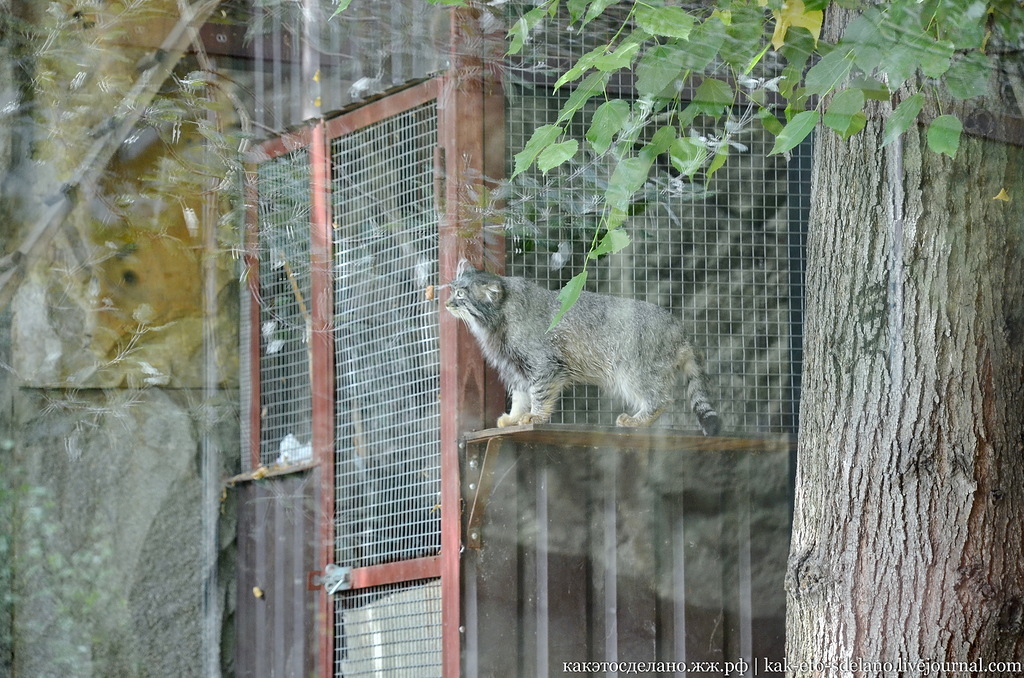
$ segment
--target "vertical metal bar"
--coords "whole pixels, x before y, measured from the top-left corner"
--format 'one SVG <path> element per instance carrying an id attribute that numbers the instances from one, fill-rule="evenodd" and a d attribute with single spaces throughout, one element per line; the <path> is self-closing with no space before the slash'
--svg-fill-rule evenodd
<path id="1" fill-rule="evenodd" d="M 602 513 L 603 540 L 604 592 L 604 649 L 603 660 L 617 663 L 619 643 L 618 634 L 618 537 L 617 530 L 618 458 L 614 451 L 609 455 L 602 449 L 604 476 L 603 480 L 605 500 Z M 613 672 L 608 674 L 613 676 L 618 674 Z"/>
<path id="2" fill-rule="evenodd" d="M 463 623 L 465 627 L 464 641 L 463 674 L 464 678 L 479 678 L 479 659 L 480 651 L 479 616 L 477 578 L 478 567 L 476 558 L 471 558 L 462 567 L 463 583 L 463 590 L 465 605 L 463 611 Z"/>
<path id="3" fill-rule="evenodd" d="M 264 21 L 265 13 L 263 8 L 257 4 L 253 2 L 253 50 L 254 56 L 253 60 L 254 92 L 254 122 L 257 129 L 268 129 L 266 118 L 266 106 L 265 95 L 266 87 L 264 75 L 265 60 Z"/>
<path id="4" fill-rule="evenodd" d="M 673 593 L 673 660 L 683 666 L 685 670 L 679 671 L 675 675 L 684 678 L 688 675 L 685 669 L 687 659 L 686 636 L 686 609 L 685 546 L 686 542 L 685 521 L 685 495 L 681 493 L 679 497 L 679 513 L 673 517 L 673 539 L 672 543 L 673 551 L 672 563 Z"/>
<path id="5" fill-rule="evenodd" d="M 276 11 L 271 14 L 272 25 L 271 40 L 273 87 L 272 99 L 273 109 L 273 118 L 270 122 L 273 126 L 286 127 L 291 120 L 286 120 L 282 107 L 284 98 L 283 93 L 282 45 L 284 40 L 280 11 Z"/>
<path id="6" fill-rule="evenodd" d="M 332 326 L 334 294 L 331 271 L 331 242 L 332 236 L 329 193 L 330 187 L 329 157 L 324 122 L 313 127 L 310 150 L 311 174 L 311 303 L 312 325 L 310 350 L 314 367 L 311 376 L 312 400 L 312 441 L 314 458 L 319 466 L 315 475 L 319 476 L 318 564 L 321 570 L 334 561 L 334 480 L 335 476 L 334 429 L 334 350 Z M 333 664 L 333 603 L 322 586 L 318 592 L 317 625 L 320 644 L 318 651 L 318 673 L 326 678 L 331 675 Z"/>
<path id="7" fill-rule="evenodd" d="M 243 368 L 248 370 L 250 386 L 248 408 L 248 425 L 247 438 L 249 447 L 248 452 L 248 462 L 250 470 L 260 467 L 261 412 L 260 357 L 260 291 L 258 249 L 259 227 L 258 200 L 258 175 L 254 166 L 245 176 L 246 223 L 245 254 L 246 285 L 249 293 L 248 352 L 249 364 Z"/>
<path id="8" fill-rule="evenodd" d="M 289 88 L 290 92 L 287 124 L 293 124 L 307 119 L 304 114 L 306 109 L 304 98 L 305 86 L 304 82 L 302 45 L 305 35 L 305 29 L 301 7 L 293 3 L 289 3 L 284 6 L 289 8 L 289 22 L 291 31 L 290 52 L 287 58 L 290 62 Z"/>
<path id="9" fill-rule="evenodd" d="M 220 676 L 219 652 L 220 648 L 219 605 L 217 572 L 219 503 L 218 490 L 221 484 L 219 460 L 222 454 L 217 441 L 208 428 L 203 428 L 200 444 L 201 454 L 202 503 L 201 514 L 202 529 L 203 623 L 203 675 L 207 678 L 216 678 Z M 203 199 L 201 224 L 203 249 L 202 264 L 203 296 L 202 350 L 203 354 L 203 405 L 215 409 L 215 399 L 220 381 L 216 351 L 218 337 L 216 331 L 219 314 L 218 299 L 218 246 L 216 234 L 217 212 L 217 190 L 208 190 Z M 216 115 L 211 109 L 207 114 L 207 121 L 216 128 Z M 208 144 L 203 151 L 206 160 L 212 162 L 212 152 Z M 208 189 L 215 189 L 216 179 L 212 178 L 207 182 Z"/>
<path id="10" fill-rule="evenodd" d="M 751 455 L 747 454 L 739 463 L 738 473 L 741 481 L 734 485 L 733 493 L 737 503 L 738 551 L 738 577 L 739 643 L 740 657 L 752 665 L 757 660 L 753 655 L 753 617 L 751 543 L 751 493 L 753 482 L 751 471 Z M 744 675 L 749 675 L 749 669 Z"/>
<path id="11" fill-rule="evenodd" d="M 320 0 L 303 0 L 302 8 L 301 33 L 301 68 L 302 72 L 301 85 L 303 96 L 301 100 L 302 112 L 302 119 L 307 119 L 319 116 L 321 111 L 320 82 L 320 56 L 318 48 L 320 37 L 319 32 L 321 25 L 317 15 L 323 11 Z"/>
<path id="12" fill-rule="evenodd" d="M 267 490 L 261 486 L 256 486 L 252 493 L 255 518 L 253 522 L 254 542 L 254 558 L 253 577 L 254 585 L 251 591 L 242 592 L 242 595 L 251 596 L 256 599 L 255 608 L 254 638 L 258 656 L 251 665 L 258 666 L 271 660 L 272 646 L 269 637 L 268 619 L 267 578 L 269 569 L 267 563 L 266 535 L 271 534 L 268 516 L 270 509 Z"/>
<path id="13" fill-rule="evenodd" d="M 545 678 L 549 675 L 549 649 L 551 645 L 549 615 L 549 559 L 550 553 L 548 509 L 548 475 L 550 468 L 545 461 L 541 461 L 537 468 L 536 505 L 536 542 L 535 557 L 536 579 L 535 586 L 537 603 L 535 612 L 536 616 L 536 677 Z"/>
<path id="14" fill-rule="evenodd" d="M 290 606 L 294 604 L 289 595 L 290 589 L 288 561 L 291 555 L 288 548 L 288 525 L 284 514 L 286 501 L 282 496 L 284 485 L 269 484 L 270 528 L 266 534 L 264 546 L 272 551 L 272 573 L 266 597 L 270 613 L 270 630 L 267 642 L 272 654 L 270 665 L 273 675 L 289 675 L 287 662 L 290 654 L 291 644 L 285 636 L 290 626 L 288 613 Z"/>

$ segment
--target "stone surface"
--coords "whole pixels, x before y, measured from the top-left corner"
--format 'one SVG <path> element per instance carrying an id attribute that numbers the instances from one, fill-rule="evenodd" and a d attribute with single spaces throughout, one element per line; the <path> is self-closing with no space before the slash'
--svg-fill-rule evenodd
<path id="1" fill-rule="evenodd" d="M 22 391 L 14 410 L 19 443 L 5 467 L 18 479 L 14 528 L 13 650 L 15 675 L 110 676 L 181 676 L 202 674 L 204 572 L 217 563 L 203 563 L 202 518 L 203 487 L 199 464 L 202 438 L 234 460 L 238 425 L 230 399 L 202 403 L 196 394 L 155 389 L 119 389 L 111 391 Z M 221 607 L 227 598 L 226 581 L 221 579 L 217 599 Z M 220 557 L 230 557 L 234 545 L 220 545 Z M 220 530 L 234 533 L 230 521 L 221 525 Z M 213 474 L 217 484 L 230 468 Z"/>

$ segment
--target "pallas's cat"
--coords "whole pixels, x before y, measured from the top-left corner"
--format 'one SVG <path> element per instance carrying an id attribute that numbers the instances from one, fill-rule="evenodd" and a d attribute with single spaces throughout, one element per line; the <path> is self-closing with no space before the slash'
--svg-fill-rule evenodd
<path id="1" fill-rule="evenodd" d="M 593 384 L 621 397 L 633 412 L 618 415 L 616 425 L 633 427 L 650 425 L 674 401 L 680 376 L 684 379 L 686 395 L 705 435 L 715 435 L 720 429 L 720 420 L 707 394 L 703 372 L 681 322 L 663 308 L 649 303 L 586 292 L 549 332 L 550 323 L 561 305 L 557 294 L 519 277 L 505 277 L 474 269 L 462 261 L 445 306 L 455 316 L 465 322 L 481 346 L 485 358 L 496 369 L 511 394 L 511 409 L 497 420 L 497 426 L 548 423 L 562 389 L 574 383 Z"/>

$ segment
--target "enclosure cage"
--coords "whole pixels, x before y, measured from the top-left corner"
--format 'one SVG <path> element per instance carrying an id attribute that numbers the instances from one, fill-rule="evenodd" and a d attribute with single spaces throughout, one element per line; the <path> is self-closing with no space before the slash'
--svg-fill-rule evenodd
<path id="1" fill-rule="evenodd" d="M 692 412 L 669 411 L 654 431 L 630 435 L 608 430 L 621 404 L 590 387 L 564 393 L 552 427 L 489 431 L 506 398 L 467 330 L 440 308 L 460 258 L 558 290 L 584 264 L 611 169 L 606 159 L 592 156 L 546 173 L 528 171 L 508 182 L 507 165 L 535 128 L 556 118 L 564 96 L 551 91 L 558 72 L 615 26 L 596 26 L 583 36 L 556 26 L 516 58 L 500 61 L 486 35 L 504 37 L 508 16 L 454 14 L 452 45 L 475 45 L 472 55 L 454 50 L 442 76 L 420 79 L 261 143 L 251 155 L 247 203 L 243 404 L 246 424 L 240 506 L 239 675 L 429 676 L 546 675 L 568 660 L 726 659 L 778 652 L 781 640 L 779 601 L 788 537 L 790 454 L 796 429 L 801 349 L 803 245 L 810 174 L 809 146 L 802 145 L 785 158 L 766 154 L 771 145 L 737 109 L 728 135 L 710 125 L 701 132 L 730 146 L 730 161 L 712 177 L 688 181 L 661 164 L 635 198 L 626 225 L 634 244 L 627 250 L 590 263 L 589 290 L 659 303 L 684 319 L 701 353 L 727 434 L 715 443 L 699 440 Z M 630 98 L 632 84 L 626 80 L 612 84 L 608 95 Z M 566 131 L 582 142 L 586 131 L 581 122 Z M 569 633 L 570 612 L 588 620 Z"/>
<path id="2" fill-rule="evenodd" d="M 291 485 L 309 500 L 295 510 L 314 513 L 311 520 L 297 521 L 318 549 L 290 578 L 309 584 L 317 615 L 307 615 L 302 628 L 320 628 L 318 647 L 275 659 L 286 673 L 319 670 L 342 675 L 440 675 L 440 536 L 441 532 L 440 355 L 437 299 L 427 298 L 438 277 L 438 143 L 437 80 L 428 80 L 390 97 L 260 146 L 251 176 L 247 265 L 249 288 L 249 438 L 244 455 L 249 470 L 270 469 L 270 488 L 281 484 L 276 475 L 307 477 L 305 483 Z M 270 541 L 265 555 L 292 545 Z M 339 575 L 328 580 L 325 565 L 337 563 Z M 321 631 L 334 627 L 333 639 Z"/>

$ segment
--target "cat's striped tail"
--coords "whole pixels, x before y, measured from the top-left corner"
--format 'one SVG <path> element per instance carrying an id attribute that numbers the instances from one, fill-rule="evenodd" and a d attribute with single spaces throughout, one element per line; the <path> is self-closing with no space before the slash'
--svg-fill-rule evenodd
<path id="1" fill-rule="evenodd" d="M 705 376 L 694 351 L 691 347 L 687 346 L 680 350 L 678 364 L 687 379 L 686 389 L 690 404 L 705 436 L 715 436 L 721 431 L 721 422 L 718 414 L 707 392 Z"/>

